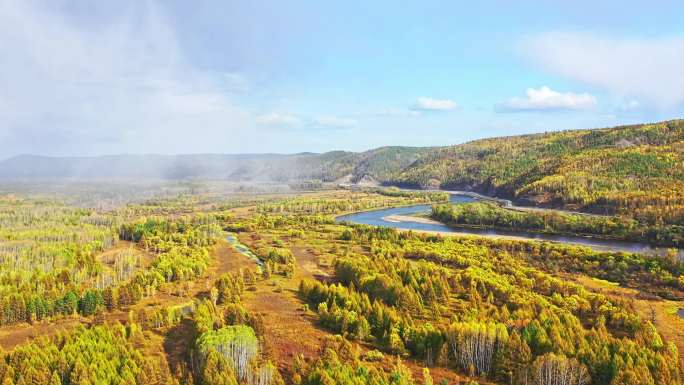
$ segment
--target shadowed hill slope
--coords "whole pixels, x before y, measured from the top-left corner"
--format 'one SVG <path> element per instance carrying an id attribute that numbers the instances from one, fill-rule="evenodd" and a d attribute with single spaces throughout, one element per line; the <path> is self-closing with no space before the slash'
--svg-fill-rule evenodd
<path id="1" fill-rule="evenodd" d="M 214 154 L 164 155 L 120 155 L 89 157 L 51 157 L 31 155 L 23 155 L 0 161 L 0 179 L 76 179 L 141 178 L 174 180 L 183 179 L 217 179 L 235 181 L 274 182 L 285 182 L 303 180 L 333 181 L 346 177 L 353 182 L 360 181 L 364 177 L 379 181 L 385 181 L 391 174 L 399 172 L 431 149 L 427 148 L 393 147 L 385 147 L 360 153 L 336 151 L 319 154 L 305 153 L 288 155 L 278 154 L 252 154 L 236 155 Z"/>

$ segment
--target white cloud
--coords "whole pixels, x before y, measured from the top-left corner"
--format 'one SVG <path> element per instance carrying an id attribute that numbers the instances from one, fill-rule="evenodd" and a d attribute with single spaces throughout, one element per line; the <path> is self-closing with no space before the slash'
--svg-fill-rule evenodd
<path id="1" fill-rule="evenodd" d="M 454 101 L 446 99 L 435 99 L 427 97 L 419 97 L 416 102 L 412 107 L 413 110 L 424 111 L 441 111 L 452 110 L 458 107 L 458 104 Z"/>
<path id="2" fill-rule="evenodd" d="M 401 117 L 412 116 L 417 116 L 421 115 L 421 111 L 409 109 L 410 110 L 399 108 L 390 107 L 392 108 L 385 108 L 378 111 L 375 115 L 386 116 L 397 116 Z"/>
<path id="3" fill-rule="evenodd" d="M 5 136 L 0 143 L 0 154 L 27 152 L 62 154 L 76 154 L 125 152 L 164 152 L 221 151 L 251 125 L 249 113 L 231 103 L 231 92 L 247 89 L 247 81 L 238 73 L 206 72 L 192 66 L 180 47 L 175 32 L 162 9 L 152 1 L 123 3 L 115 12 L 97 20 L 79 20 L 84 17 L 65 13 L 65 8 L 46 3 L 23 1 L 2 1 L 0 5 L 0 43 L 5 53 L 0 64 L 0 126 Z"/>
<path id="4" fill-rule="evenodd" d="M 330 115 L 328 116 L 321 116 L 314 119 L 313 123 L 317 126 L 321 126 L 335 128 L 350 128 L 356 126 L 357 122 L 355 119 L 349 118 L 339 117 Z"/>
<path id="5" fill-rule="evenodd" d="M 637 98 L 651 105 L 666 109 L 681 106 L 684 102 L 684 73 L 681 68 L 684 61 L 684 36 L 641 39 L 629 38 L 613 38 L 587 34 L 550 32 L 524 41 L 522 47 L 526 55 L 534 62 L 552 72 L 584 83 L 603 88 L 619 97 L 628 98 Z"/>
<path id="6" fill-rule="evenodd" d="M 580 110 L 592 108 L 596 106 L 596 98 L 592 95 L 585 93 L 578 94 L 571 92 L 562 93 L 553 90 L 546 86 L 544 86 L 538 89 L 528 88 L 526 92 L 526 98 L 514 97 L 505 102 L 499 103 L 495 106 L 496 110 L 502 112 L 534 111 Z"/>
<path id="7" fill-rule="evenodd" d="M 265 125 L 284 126 L 300 126 L 302 123 L 301 119 L 293 115 L 274 113 L 269 114 L 261 115 L 256 117 L 255 120 L 257 123 Z"/>

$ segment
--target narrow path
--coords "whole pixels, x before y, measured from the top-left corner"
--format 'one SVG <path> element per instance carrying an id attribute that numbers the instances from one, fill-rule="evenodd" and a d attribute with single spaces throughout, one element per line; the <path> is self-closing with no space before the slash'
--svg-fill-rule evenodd
<path id="1" fill-rule="evenodd" d="M 315 325 L 315 319 L 311 312 L 304 312 L 302 303 L 296 297 L 296 292 L 290 289 L 279 290 L 265 282 L 257 286 L 257 290 L 245 296 L 244 302 L 249 311 L 262 317 L 264 325 L 264 351 L 278 365 L 281 370 L 289 371 L 293 358 L 300 353 L 305 357 L 310 358 L 317 356 L 322 340 L 328 333 Z"/>
<path id="2" fill-rule="evenodd" d="M 58 333 L 70 330 L 82 323 L 85 320 L 79 317 L 77 318 L 66 318 L 62 319 L 38 322 L 31 325 L 25 323 L 2 327 L 0 330 L 0 346 L 5 350 L 11 350 L 17 346 L 27 341 L 42 337 L 55 335 Z"/>
<path id="3" fill-rule="evenodd" d="M 323 338 L 331 334 L 315 325 L 315 315 L 310 311 L 305 311 L 302 301 L 297 297 L 297 290 L 299 282 L 303 279 L 315 279 L 320 276 L 327 276 L 327 273 L 318 268 L 313 254 L 304 247 L 295 246 L 291 248 L 296 261 L 295 275 L 291 278 L 276 276 L 267 281 L 260 281 L 255 285 L 256 291 L 247 291 L 243 296 L 243 301 L 248 310 L 262 317 L 264 324 L 264 351 L 279 367 L 283 372 L 289 372 L 294 357 L 299 354 L 309 358 L 317 357 Z"/>

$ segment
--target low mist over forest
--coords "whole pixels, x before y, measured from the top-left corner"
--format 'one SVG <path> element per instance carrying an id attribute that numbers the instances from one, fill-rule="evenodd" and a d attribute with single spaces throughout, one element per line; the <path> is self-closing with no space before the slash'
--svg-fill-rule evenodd
<path id="1" fill-rule="evenodd" d="M 245 185 L 276 184 L 311 187 L 322 183 L 327 185 L 396 186 L 418 189 L 444 189 L 474 191 L 536 205 L 561 207 L 605 214 L 626 213 L 637 214 L 651 222 L 663 221 L 676 223 L 684 217 L 684 160 L 682 144 L 684 140 L 684 119 L 663 122 L 604 128 L 575 130 L 484 139 L 457 145 L 440 147 L 384 147 L 359 153 L 338 151 L 324 153 L 219 155 L 215 154 L 180 155 L 123 155 L 94 157 L 60 158 L 25 155 L 0 161 L 0 179 L 6 182 L 73 181 L 87 182 L 196 181 L 208 180 Z M 667 202 L 668 210 L 662 210 L 656 202 Z"/>
<path id="2" fill-rule="evenodd" d="M 79 180 L 96 180 L 116 178 L 122 179 L 141 178 L 164 180 L 200 179 L 260 182 L 287 182 L 307 180 L 330 182 L 338 180 L 355 183 L 366 181 L 370 182 L 387 180 L 389 176 L 405 168 L 431 149 L 429 148 L 395 147 L 385 147 L 360 153 L 337 151 L 319 154 L 303 153 L 290 155 L 272 154 L 255 154 L 233 155 L 211 154 L 169 155 L 120 155 L 89 157 L 50 157 L 30 155 L 23 155 L 0 161 L 0 179 L 11 180 L 68 179 Z"/>

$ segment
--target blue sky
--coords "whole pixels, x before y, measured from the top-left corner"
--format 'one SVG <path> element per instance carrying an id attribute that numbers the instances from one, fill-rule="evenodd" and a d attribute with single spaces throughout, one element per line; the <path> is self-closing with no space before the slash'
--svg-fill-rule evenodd
<path id="1" fill-rule="evenodd" d="M 56 155 L 89 155 L 123 153 L 223 153 L 364 150 L 385 145 L 449 145 L 484 137 L 654 121 L 680 117 L 684 111 L 684 24 L 684 4 L 676 2 L 558 1 L 519 2 L 275 1 L 124 1 L 118 2 L 1 0 L 0 11 L 0 158 L 25 153 Z"/>

